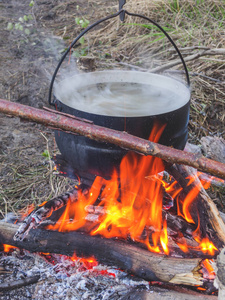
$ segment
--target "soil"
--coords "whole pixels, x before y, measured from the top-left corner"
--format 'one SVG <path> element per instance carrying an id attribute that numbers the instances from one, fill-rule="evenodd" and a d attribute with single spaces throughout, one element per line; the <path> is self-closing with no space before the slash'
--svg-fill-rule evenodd
<path id="1" fill-rule="evenodd" d="M 54 34 L 54 30 L 58 30 L 64 26 L 68 25 L 65 16 L 65 10 L 75 11 L 78 4 L 83 13 L 91 9 L 86 1 L 71 1 L 67 3 L 63 1 L 36 1 L 33 12 L 34 18 L 29 24 L 30 35 L 27 35 L 22 31 L 14 29 L 10 31 L 6 29 L 9 22 L 16 23 L 20 17 L 31 13 L 30 0 L 20 1 L 4 0 L 0 2 L 1 12 L 1 28 L 0 47 L 1 57 L 0 72 L 1 98 L 27 105 L 39 108 L 44 106 L 48 106 L 48 94 L 50 79 L 62 51 L 65 47 L 63 40 Z M 54 131 L 47 128 L 36 124 L 25 122 L 19 119 L 0 114 L 0 197 L 1 201 L 0 208 L 3 218 L 6 212 L 12 210 L 16 211 L 24 207 L 29 203 L 29 199 L 38 204 L 45 198 L 54 193 L 49 181 L 49 163 L 42 154 L 48 149 L 51 155 L 57 151 L 54 141 Z M 35 181 L 38 181 L 41 186 L 36 185 Z M 58 7 L 59 13 L 54 13 Z M 36 177 L 34 173 L 38 173 Z"/>

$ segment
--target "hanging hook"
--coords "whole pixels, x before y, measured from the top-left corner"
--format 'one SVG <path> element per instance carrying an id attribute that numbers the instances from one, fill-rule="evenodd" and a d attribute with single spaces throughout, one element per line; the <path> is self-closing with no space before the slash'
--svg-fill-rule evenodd
<path id="1" fill-rule="evenodd" d="M 123 9 L 123 7 L 126 3 L 126 0 L 119 0 L 119 11 Z M 125 11 L 122 11 L 120 14 L 120 19 L 123 23 L 125 16 Z"/>

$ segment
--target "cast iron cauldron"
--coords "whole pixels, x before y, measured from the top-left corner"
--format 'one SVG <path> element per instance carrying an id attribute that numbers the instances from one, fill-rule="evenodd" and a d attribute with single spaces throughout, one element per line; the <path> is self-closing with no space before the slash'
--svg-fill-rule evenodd
<path id="1" fill-rule="evenodd" d="M 57 110 L 82 118 L 92 121 L 94 124 L 126 132 L 147 140 L 156 120 L 162 124 L 166 124 L 166 127 L 158 143 L 179 149 L 183 149 L 187 140 L 190 102 L 189 77 L 187 69 L 184 60 L 175 44 L 165 31 L 157 24 L 148 18 L 140 15 L 129 13 L 121 8 L 119 12 L 95 23 L 82 32 L 74 41 L 71 45 L 72 48 L 78 40 L 89 30 L 105 20 L 118 16 L 127 14 L 143 18 L 154 24 L 163 31 L 177 51 L 183 64 L 187 78 L 188 86 L 174 79 L 165 76 L 150 73 L 131 71 L 102 71 L 76 75 L 68 79 L 61 81 L 57 86 L 54 102 L 51 102 L 51 97 L 53 85 L 56 75 L 62 63 L 70 49 L 65 52 L 56 69 L 51 82 L 49 94 L 49 103 L 56 106 Z M 78 136 L 60 131 L 55 131 L 56 142 L 61 153 L 64 159 L 70 163 L 72 167 L 78 171 L 85 172 L 105 177 L 109 177 L 115 167 L 118 168 L 122 159 L 127 151 L 108 143 L 100 143 L 82 136 Z M 105 111 L 99 110 L 92 106 L 91 99 L 94 95 L 98 96 L 99 93 L 107 98 L 107 93 L 110 91 L 111 102 L 113 99 L 112 95 L 118 95 L 127 98 L 127 92 L 132 91 L 137 94 L 136 107 L 139 108 L 140 97 L 149 98 L 149 102 L 145 109 L 140 111 L 134 109 L 129 112 L 126 109 L 118 111 L 113 102 L 111 103 L 111 107 Z M 151 108 L 151 101 L 155 102 L 154 108 Z"/>

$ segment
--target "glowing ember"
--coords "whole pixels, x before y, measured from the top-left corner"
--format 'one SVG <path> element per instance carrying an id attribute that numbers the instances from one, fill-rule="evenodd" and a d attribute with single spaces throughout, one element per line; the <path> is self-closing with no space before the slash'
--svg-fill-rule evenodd
<path id="1" fill-rule="evenodd" d="M 74 252 L 73 256 L 59 255 L 47 253 L 40 252 L 39 255 L 40 255 L 46 259 L 49 263 L 55 265 L 54 270 L 57 272 L 64 272 L 69 276 L 73 275 L 76 269 L 80 272 L 86 271 L 87 270 L 92 273 L 96 276 L 100 275 L 103 276 L 107 276 L 116 277 L 115 273 L 109 271 L 103 268 L 103 269 L 99 266 L 97 260 L 93 257 L 83 258 L 85 257 L 78 257 Z"/>
<path id="2" fill-rule="evenodd" d="M 185 239 L 176 244 L 186 254 L 190 248 L 197 251 L 201 251 L 205 254 L 214 255 L 217 248 L 209 241 L 207 237 L 202 236 L 200 229 L 200 220 L 198 211 L 194 210 L 198 220 L 196 225 L 196 219 L 192 215 L 193 211 L 192 206 L 200 191 L 201 184 L 191 189 L 184 199 L 181 194 L 182 189 L 178 183 L 174 180 L 168 183 L 163 177 L 164 164 L 162 160 L 158 158 L 150 156 L 141 156 L 131 152 L 123 158 L 120 166 L 119 175 L 115 169 L 110 181 L 97 176 L 89 191 L 84 194 L 78 187 L 78 200 L 74 203 L 69 202 L 63 214 L 55 226 L 49 224 L 48 229 L 63 231 L 70 231 L 80 229 L 84 230 L 90 234 L 95 235 L 99 234 L 107 238 L 114 238 L 116 237 L 125 239 L 130 238 L 135 241 L 145 244 L 149 250 L 158 253 L 162 252 L 167 255 L 170 253 L 167 226 L 166 211 L 170 209 L 176 201 L 177 215 L 181 217 L 189 223 L 195 225 L 196 229 L 193 233 L 193 238 L 199 245 L 196 247 L 186 245 Z M 148 139 L 154 142 L 158 141 L 165 127 L 156 123 Z M 195 180 L 194 176 L 189 179 L 189 185 Z M 165 192 L 167 196 L 165 201 Z"/>
<path id="3" fill-rule="evenodd" d="M 78 261 L 83 264 L 86 269 L 92 269 L 93 267 L 98 265 L 98 264 L 97 260 L 93 257 L 85 258 L 81 258 L 77 257 L 75 253 L 74 253 L 72 257 L 69 258 L 73 261 Z"/>
<path id="4" fill-rule="evenodd" d="M 206 259 L 207 260 L 203 260 L 201 264 L 202 264 L 203 270 L 202 269 L 203 274 L 206 273 L 206 275 L 204 277 L 208 278 L 210 280 L 214 280 L 216 276 L 213 266 L 212 267 L 213 262 L 212 260 Z"/>
<path id="5" fill-rule="evenodd" d="M 9 252 L 14 249 L 19 249 L 17 247 L 6 244 L 3 244 L 3 248 L 4 252 L 8 253 Z"/>

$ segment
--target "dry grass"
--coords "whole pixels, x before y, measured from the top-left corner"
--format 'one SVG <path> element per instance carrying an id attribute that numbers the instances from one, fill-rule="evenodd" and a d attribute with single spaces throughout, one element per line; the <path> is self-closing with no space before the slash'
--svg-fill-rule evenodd
<path id="1" fill-rule="evenodd" d="M 151 69 L 165 64 L 177 58 L 177 56 L 166 37 L 154 26 L 147 24 L 145 20 L 129 17 L 128 15 L 123 25 L 117 18 L 109 21 L 97 28 L 86 36 L 86 44 L 80 46 L 80 48 L 88 47 L 88 55 L 95 56 L 98 68 L 127 68 L 131 67 L 143 70 Z M 224 28 L 225 24 L 225 9 L 223 1 L 213 0 L 192 0 L 184 1 L 174 0 L 168 1 L 158 0 L 154 1 L 142 0 L 129 0 L 125 6 L 128 11 L 143 14 L 148 17 L 159 23 L 169 35 L 173 38 L 177 45 L 181 50 L 184 57 L 197 54 L 202 52 L 202 48 L 209 49 L 221 49 L 225 44 Z M 187 63 L 191 78 L 192 96 L 191 107 L 190 134 L 189 138 L 191 142 L 198 143 L 201 137 L 207 135 L 212 135 L 225 136 L 224 128 L 225 110 L 225 92 L 224 83 L 225 49 L 222 55 L 210 55 L 202 56 Z M 99 10 L 95 10 L 95 14 L 91 15 L 86 14 L 84 9 L 84 16 L 91 21 L 97 20 L 107 15 L 104 2 L 98 0 Z M 68 25 L 66 33 L 69 44 L 79 31 L 77 26 Z M 119 1 L 111 1 L 112 6 L 108 4 L 108 15 L 118 9 L 117 5 Z M 182 74 L 183 70 L 181 64 L 172 69 L 177 71 L 168 73 L 171 75 L 178 75 L 177 69 Z M 98 1 L 90 0 L 88 11 L 92 11 Z M 74 13 L 72 13 L 66 24 L 74 24 Z M 57 34 L 62 36 L 66 32 L 57 31 Z M 77 52 L 77 48 L 73 50 Z"/>
<path id="2" fill-rule="evenodd" d="M 71 189 L 74 182 L 67 178 L 61 177 L 54 175 L 57 173 L 54 169 L 54 164 L 51 159 L 57 151 L 56 147 L 54 144 L 54 137 L 51 131 L 41 126 L 34 126 L 29 123 L 25 125 L 10 118 L 7 122 L 14 121 L 13 125 L 17 127 L 16 132 L 18 139 L 14 138 L 10 144 L 10 147 L 5 147 L 0 153 L 0 219 L 6 217 L 9 212 L 14 212 L 15 215 L 21 210 L 31 205 L 36 206 L 40 204 L 44 201 L 48 200 L 62 193 Z"/>
<path id="3" fill-rule="evenodd" d="M 44 201 L 48 200 L 71 189 L 74 184 L 69 178 L 60 177 L 55 175 L 56 171 L 54 171 L 54 164 L 51 158 L 54 154 L 53 148 L 49 151 L 50 157 L 44 157 L 41 152 L 39 155 L 32 155 L 32 157 L 27 156 L 26 151 L 28 147 L 29 150 L 29 145 L 26 147 L 17 147 L 8 151 L 6 155 L 1 155 L 0 180 L 0 218 L 5 218 L 9 212 L 14 212 L 15 214 L 32 204 L 35 206 L 39 205 Z M 45 153 L 48 149 L 48 143 L 46 140 L 46 148 Z"/>

